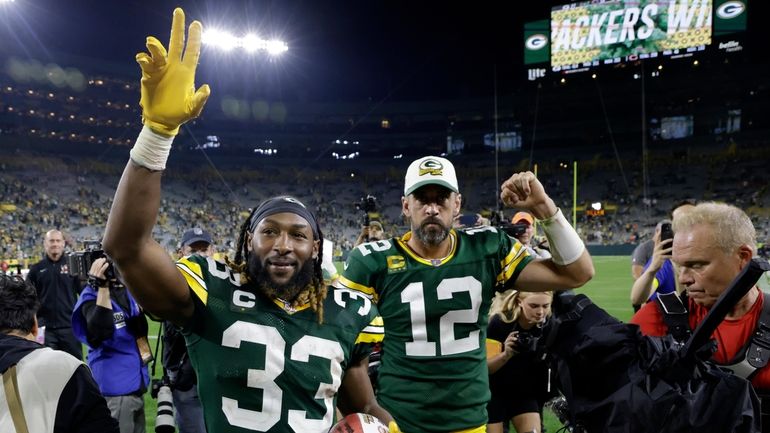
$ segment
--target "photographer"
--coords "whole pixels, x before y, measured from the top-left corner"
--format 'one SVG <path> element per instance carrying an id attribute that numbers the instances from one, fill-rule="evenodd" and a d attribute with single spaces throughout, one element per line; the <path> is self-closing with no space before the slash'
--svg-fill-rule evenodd
<path id="1" fill-rule="evenodd" d="M 88 275 L 89 279 L 72 314 L 72 322 L 73 330 L 77 338 L 88 346 L 87 362 L 102 393 L 105 397 L 112 416 L 119 422 L 121 433 L 145 433 L 145 419 L 143 395 L 149 382 L 148 370 L 146 365 L 152 358 L 147 341 L 147 321 L 139 306 L 116 275 L 116 270 L 105 257 L 99 257 L 92 262 Z"/>
<path id="2" fill-rule="evenodd" d="M 675 272 L 671 259 L 673 236 L 670 220 L 662 220 L 657 224 L 653 239 L 653 253 L 651 258 L 645 265 L 642 273 L 632 286 L 630 294 L 630 299 L 635 312 L 645 303 L 656 299 L 658 294 L 666 294 L 676 291 Z"/>
<path id="3" fill-rule="evenodd" d="M 381 240 L 385 239 L 385 235 L 384 230 L 382 224 L 378 221 L 370 221 L 368 225 L 364 225 L 361 232 L 355 242 L 354 247 L 356 247 L 364 243 L 374 241 Z"/>
<path id="4" fill-rule="evenodd" d="M 510 290 L 497 294 L 490 309 L 490 319 L 487 332 L 487 361 L 490 377 L 490 389 L 492 395 L 487 407 L 489 418 L 487 433 L 502 433 L 505 425 L 511 420 L 518 433 L 541 431 L 543 405 L 549 398 L 549 379 L 550 371 L 543 352 L 541 337 L 551 315 L 552 292 L 537 293 Z"/>
<path id="5" fill-rule="evenodd" d="M 521 211 L 523 212 L 518 212 L 512 217 L 511 222 L 513 225 L 513 231 L 512 236 L 517 239 L 520 243 L 526 247 L 530 255 L 536 258 L 546 259 L 551 257 L 549 250 L 544 246 L 545 242 L 541 243 L 533 244 L 534 238 L 534 219 L 531 214 Z"/>

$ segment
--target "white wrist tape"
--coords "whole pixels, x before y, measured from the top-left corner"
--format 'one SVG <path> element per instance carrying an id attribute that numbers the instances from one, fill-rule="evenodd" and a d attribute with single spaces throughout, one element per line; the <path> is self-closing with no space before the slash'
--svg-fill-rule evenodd
<path id="1" fill-rule="evenodd" d="M 130 158 L 137 164 L 154 171 L 160 171 L 165 169 L 166 164 L 174 137 L 167 137 L 153 132 L 148 126 L 144 126 L 130 152 Z"/>
<path id="2" fill-rule="evenodd" d="M 555 264 L 563 266 L 568 265 L 578 260 L 585 250 L 585 245 L 577 233 L 568 222 L 559 208 L 556 214 L 545 220 L 539 221 L 549 243 L 552 260 Z"/>

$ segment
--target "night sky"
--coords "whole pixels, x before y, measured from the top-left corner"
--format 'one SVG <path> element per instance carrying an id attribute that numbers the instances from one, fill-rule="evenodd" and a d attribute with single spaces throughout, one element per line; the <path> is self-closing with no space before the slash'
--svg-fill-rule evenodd
<path id="1" fill-rule="evenodd" d="M 200 19 L 205 27 L 229 27 L 238 35 L 254 29 L 262 37 L 277 36 L 287 41 L 290 49 L 281 59 L 270 61 L 264 56 L 248 56 L 242 52 L 226 54 L 209 50 L 202 54 L 198 83 L 209 82 L 215 90 L 234 91 L 289 100 L 311 101 L 412 100 L 468 98 L 493 95 L 495 71 L 498 77 L 498 91 L 504 92 L 516 86 L 522 76 L 522 22 L 548 17 L 549 2 L 539 1 L 527 3 L 522 1 L 458 2 L 375 0 L 357 1 L 281 0 L 267 1 L 189 0 L 123 1 L 18 0 L 0 7 L 0 34 L 3 51 L 22 57 L 29 56 L 44 61 L 61 59 L 62 54 L 70 55 L 107 61 L 126 71 L 127 78 L 139 71 L 132 58 L 143 48 L 146 35 L 155 35 L 166 45 L 173 7 L 184 7 L 188 20 Z"/>

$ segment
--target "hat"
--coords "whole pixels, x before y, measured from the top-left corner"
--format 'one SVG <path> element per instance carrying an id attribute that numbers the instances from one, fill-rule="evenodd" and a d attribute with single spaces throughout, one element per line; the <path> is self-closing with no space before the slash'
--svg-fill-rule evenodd
<path id="1" fill-rule="evenodd" d="M 384 231 L 384 229 L 382 225 L 379 221 L 373 220 L 374 221 L 370 221 L 369 226 L 377 226 L 379 229 Z"/>
<path id="2" fill-rule="evenodd" d="M 404 195 L 407 196 L 424 185 L 435 184 L 443 186 L 454 192 L 459 193 L 459 188 L 454 167 L 450 161 L 444 158 L 433 156 L 427 156 L 412 162 L 407 170 L 405 178 Z"/>
<path id="3" fill-rule="evenodd" d="M 206 231 L 198 227 L 196 227 L 186 231 L 183 235 L 181 243 L 182 246 L 188 246 L 194 243 L 199 242 L 205 242 L 212 245 L 213 241 L 211 235 Z"/>
<path id="4" fill-rule="evenodd" d="M 523 212 L 518 212 L 512 217 L 511 222 L 512 224 L 516 224 L 520 222 L 520 221 L 524 221 L 530 225 L 532 225 L 534 221 L 534 220 L 531 214 L 521 211 Z"/>

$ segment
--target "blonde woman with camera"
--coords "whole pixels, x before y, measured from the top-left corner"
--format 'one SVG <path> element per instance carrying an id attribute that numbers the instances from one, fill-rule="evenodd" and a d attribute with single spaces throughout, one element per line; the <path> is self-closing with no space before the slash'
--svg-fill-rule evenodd
<path id="1" fill-rule="evenodd" d="M 543 329 L 549 325 L 553 292 L 526 292 L 510 290 L 497 294 L 491 305 L 487 336 L 487 361 L 490 377 L 490 389 L 492 395 L 487 407 L 489 417 L 487 433 L 502 433 L 507 422 L 512 422 L 518 433 L 541 432 L 541 411 L 550 391 L 549 370 L 543 349 Z"/>

